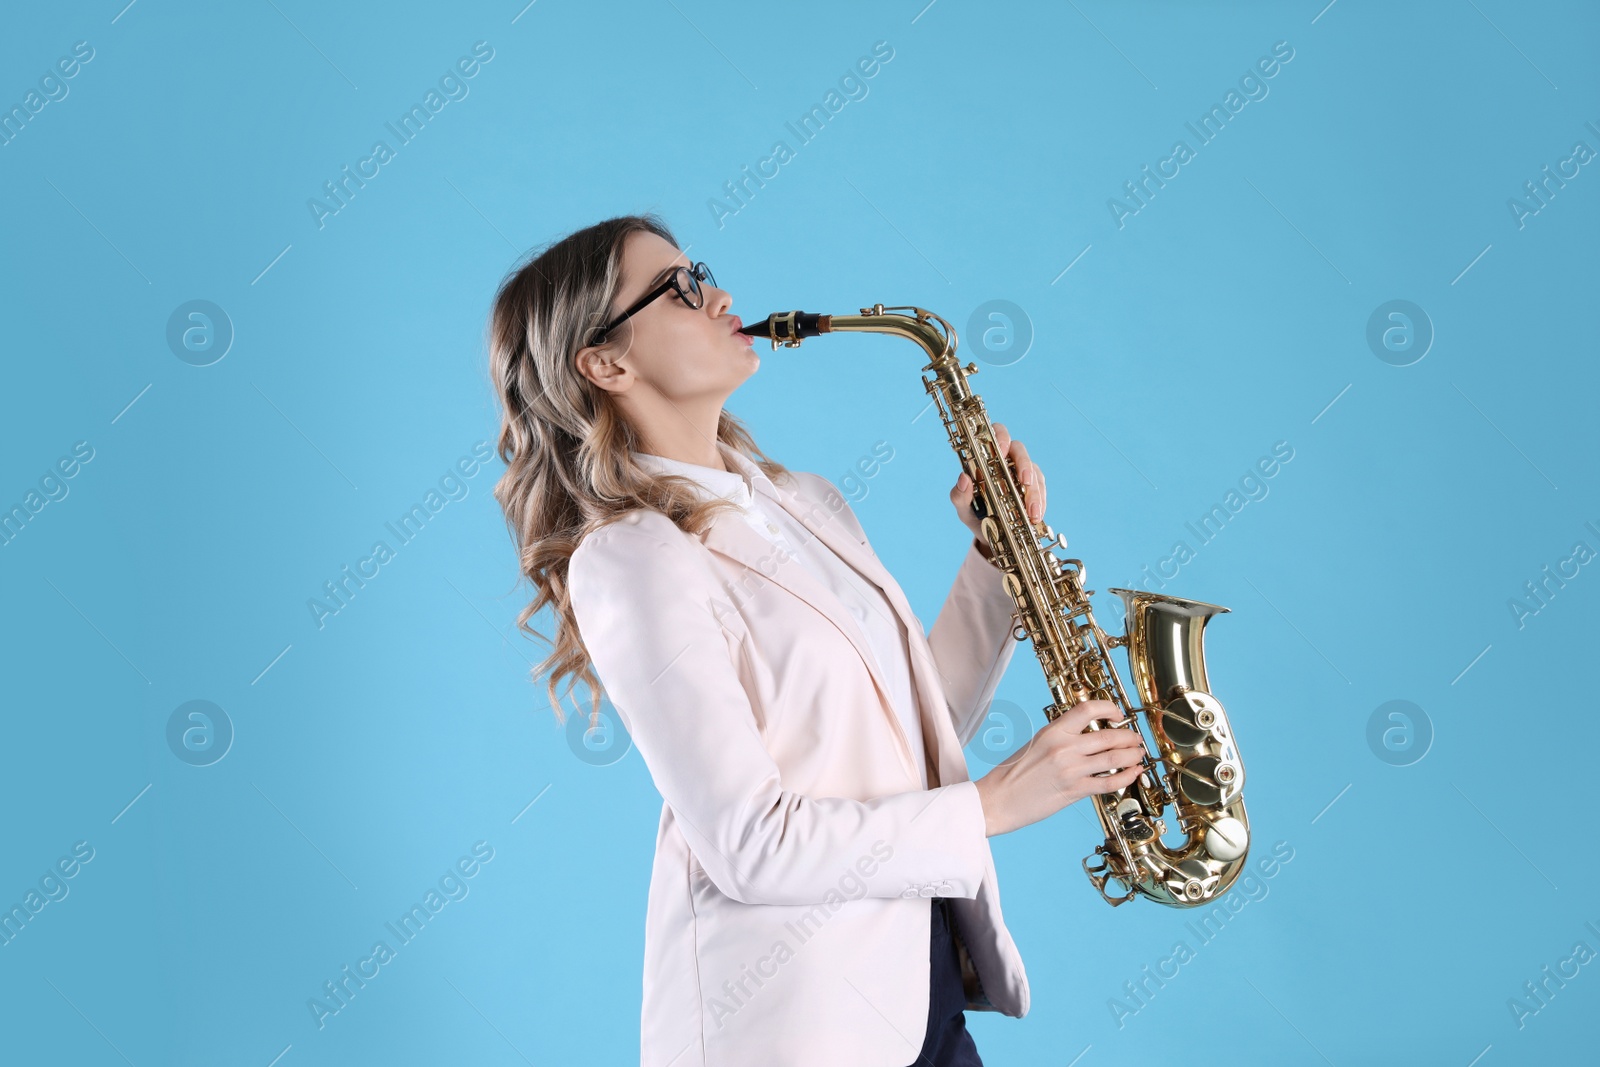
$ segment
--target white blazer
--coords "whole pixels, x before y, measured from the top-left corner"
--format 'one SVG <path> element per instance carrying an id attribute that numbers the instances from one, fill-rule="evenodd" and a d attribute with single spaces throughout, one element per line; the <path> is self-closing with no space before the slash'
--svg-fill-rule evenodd
<path id="1" fill-rule="evenodd" d="M 997 569 L 971 544 L 929 634 L 877 557 L 852 509 L 826 477 L 793 471 L 774 499 L 845 560 L 881 588 L 908 631 L 931 787 L 923 790 L 880 672 L 859 626 L 833 594 L 731 512 L 718 515 L 702 539 L 687 535 L 660 513 L 642 508 L 585 537 L 570 559 L 570 593 L 579 631 L 602 683 L 663 798 L 645 925 L 641 1052 L 643 1067 L 903 1067 L 917 1057 L 925 1032 L 929 999 L 930 896 L 950 897 L 970 1009 L 1023 1017 L 1030 1005 L 1023 961 L 1002 919 L 999 890 L 979 797 L 962 755 L 1015 649 L 1011 602 Z"/>

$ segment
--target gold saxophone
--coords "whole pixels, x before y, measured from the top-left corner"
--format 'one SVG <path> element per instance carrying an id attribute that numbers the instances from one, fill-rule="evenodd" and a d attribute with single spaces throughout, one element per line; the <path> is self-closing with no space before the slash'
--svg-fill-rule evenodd
<path id="1" fill-rule="evenodd" d="M 774 347 L 798 347 L 804 338 L 830 332 L 881 332 L 915 341 L 928 355 L 923 386 L 936 402 L 955 451 L 975 486 L 973 505 L 1005 586 L 1017 605 L 1015 639 L 1030 638 L 1054 699 L 1043 711 L 1051 722 L 1083 699 L 1113 702 L 1128 719 L 1123 727 L 1096 720 L 1087 729 L 1135 729 L 1145 746 L 1144 774 L 1124 788 L 1092 797 L 1106 841 L 1082 862 L 1089 879 L 1107 902 L 1117 906 L 1138 895 L 1175 908 L 1213 902 L 1231 886 L 1246 863 L 1250 831 L 1242 797 L 1244 770 L 1224 708 L 1211 693 L 1204 662 L 1203 631 L 1211 616 L 1230 610 L 1217 605 L 1130 589 L 1111 589 L 1125 604 L 1125 636 L 1107 636 L 1092 615 L 1083 562 L 1055 554 L 1067 541 L 1043 522 L 1031 524 L 1011 463 L 999 451 L 984 404 L 967 383 L 979 367 L 956 361 L 957 334 L 948 321 L 922 308 L 878 305 L 849 316 L 778 312 L 740 332 L 771 339 Z M 1138 702 L 1131 701 L 1109 655 L 1117 646 L 1126 649 Z M 1181 841 L 1168 845 L 1164 810 L 1173 804 Z M 1108 878 L 1127 891 L 1120 896 L 1106 891 Z M 1155 740 L 1159 758 L 1150 758 L 1146 733 Z"/>

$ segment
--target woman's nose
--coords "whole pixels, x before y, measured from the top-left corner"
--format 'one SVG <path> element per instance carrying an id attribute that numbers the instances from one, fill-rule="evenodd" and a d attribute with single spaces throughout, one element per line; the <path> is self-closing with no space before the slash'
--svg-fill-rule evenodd
<path id="1" fill-rule="evenodd" d="M 719 317 L 727 312 L 733 302 L 731 294 L 727 291 L 711 285 L 707 289 L 709 297 L 705 304 L 710 311 L 713 318 Z"/>

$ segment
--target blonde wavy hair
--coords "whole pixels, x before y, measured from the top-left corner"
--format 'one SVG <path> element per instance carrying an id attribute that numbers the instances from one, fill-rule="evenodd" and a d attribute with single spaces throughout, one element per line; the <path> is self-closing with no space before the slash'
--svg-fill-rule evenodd
<path id="1" fill-rule="evenodd" d="M 652 232 L 677 246 L 669 227 L 655 214 L 617 216 L 571 234 L 530 255 L 507 273 L 494 298 L 488 338 L 489 368 L 502 411 L 497 450 L 506 468 L 493 490 L 519 554 L 520 574 L 531 582 L 536 594 L 518 615 L 517 628 L 550 646 L 552 652 L 530 672 L 535 683 L 542 674 L 558 725 L 565 722 L 557 683 L 566 678 L 565 696 L 582 680 L 591 693 L 591 726 L 598 721 L 601 689 L 569 603 L 568 566 L 574 550 L 587 534 L 640 507 L 661 511 L 688 535 L 703 533 L 719 510 L 737 508 L 730 500 L 698 498 L 687 479 L 645 471 L 632 457 L 632 451 L 644 451 L 639 434 L 608 393 L 577 372 L 574 357 L 596 326 L 609 320 L 619 284 L 625 240 L 635 232 Z M 723 409 L 717 429 L 717 439 L 752 459 L 775 483 L 788 476 L 785 467 L 765 457 L 740 419 Z M 615 329 L 603 351 L 624 354 L 632 336 L 631 321 Z M 531 618 L 548 605 L 554 621 L 554 637 L 547 637 L 530 625 Z"/>

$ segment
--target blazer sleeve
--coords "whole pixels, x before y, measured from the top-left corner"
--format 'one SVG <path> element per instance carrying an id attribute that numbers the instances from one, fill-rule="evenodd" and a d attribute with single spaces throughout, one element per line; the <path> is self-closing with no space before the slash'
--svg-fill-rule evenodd
<path id="1" fill-rule="evenodd" d="M 959 743 L 965 747 L 979 728 L 1018 643 L 1013 637 L 1015 603 L 1004 588 L 1002 571 L 982 555 L 975 540 L 970 542 L 952 587 L 926 639 L 941 678 Z"/>
<path id="2" fill-rule="evenodd" d="M 787 789 L 762 741 L 751 702 L 737 674 L 719 613 L 727 596 L 704 547 L 656 512 L 636 521 L 621 519 L 586 535 L 569 561 L 569 590 L 581 637 L 594 668 L 691 849 L 718 890 L 742 903 L 825 904 L 841 896 L 840 883 L 865 885 L 864 897 L 903 897 L 931 884 L 944 896 L 975 898 L 989 858 L 981 799 L 973 781 L 863 800 L 809 796 Z"/>

